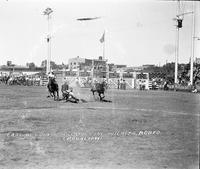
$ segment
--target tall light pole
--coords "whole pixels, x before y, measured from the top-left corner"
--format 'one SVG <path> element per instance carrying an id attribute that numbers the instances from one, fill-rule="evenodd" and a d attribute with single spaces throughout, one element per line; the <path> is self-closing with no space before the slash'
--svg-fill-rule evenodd
<path id="1" fill-rule="evenodd" d="M 51 36 L 50 27 L 50 23 L 51 15 L 53 11 L 51 8 L 46 8 L 44 12 L 42 13 L 47 16 L 48 27 L 47 42 L 47 61 L 46 70 L 46 74 L 48 74 L 51 70 L 50 64 L 51 58 Z"/>
<path id="2" fill-rule="evenodd" d="M 182 28 L 182 23 L 184 15 L 190 14 L 195 12 L 191 11 L 193 12 L 189 12 L 181 13 L 180 15 L 180 8 L 181 10 L 180 3 L 181 0 L 177 0 L 177 14 L 175 19 L 177 22 L 176 29 L 177 27 L 176 38 L 176 45 L 175 60 L 175 73 L 174 82 L 175 86 L 174 88 L 176 91 L 176 87 L 178 80 L 177 81 L 178 73 L 178 67 L 179 51 L 179 29 Z M 193 67 L 193 62 L 191 64 L 192 66 L 190 67 Z M 191 60 L 193 60 L 192 57 L 191 55 Z M 194 28 L 193 31 L 194 33 Z M 188 0 L 184 0 L 186 1 Z M 192 79 L 191 81 L 193 81 Z M 193 36 L 194 38 L 194 35 Z"/>
<path id="3" fill-rule="evenodd" d="M 176 28 L 177 26 L 176 41 L 176 49 L 175 64 L 175 73 L 174 82 L 175 88 L 174 88 L 176 91 L 176 87 L 178 80 L 177 82 L 178 70 L 178 66 L 179 50 L 179 29 L 182 28 L 182 18 L 180 16 L 180 0 L 177 1 L 178 5 L 177 10 L 177 15 L 176 22 L 177 20 L 177 24 Z"/>

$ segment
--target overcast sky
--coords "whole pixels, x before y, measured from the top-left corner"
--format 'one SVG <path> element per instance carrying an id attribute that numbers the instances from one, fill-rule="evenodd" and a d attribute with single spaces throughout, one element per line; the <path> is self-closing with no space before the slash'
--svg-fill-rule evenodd
<path id="1" fill-rule="evenodd" d="M 47 7 L 51 7 L 54 11 L 51 19 L 53 36 L 52 41 L 52 60 L 59 64 L 68 62 L 68 59 L 77 56 L 85 58 L 96 58 L 102 55 L 103 51 L 103 46 L 99 40 L 106 29 L 105 42 L 105 56 L 110 63 L 123 64 L 137 66 L 145 64 L 151 64 L 162 65 L 167 62 L 174 62 L 175 57 L 174 48 L 175 48 L 176 22 L 172 20 L 176 15 L 177 2 L 168 1 L 144 0 L 137 1 L 131 0 L 72 0 L 7 0 L 0 0 L 0 65 L 6 64 L 6 60 L 11 60 L 15 64 L 24 65 L 28 62 L 35 62 L 38 67 L 47 56 L 47 43 L 45 38 L 47 34 L 47 18 L 42 13 Z M 179 61 L 183 63 L 188 62 L 191 54 L 191 31 L 192 15 L 190 14 L 184 16 L 183 27 L 180 31 L 180 56 Z M 191 2 L 181 2 L 182 12 L 188 12 L 192 10 Z M 75 19 L 82 17 L 95 17 L 100 15 L 101 19 L 84 22 L 79 22 Z M 196 57 L 200 57 L 200 41 L 196 40 Z M 197 17 L 200 21 L 199 13 L 200 9 L 200 3 L 196 1 Z M 196 23 L 196 36 L 200 36 L 199 22 Z"/>

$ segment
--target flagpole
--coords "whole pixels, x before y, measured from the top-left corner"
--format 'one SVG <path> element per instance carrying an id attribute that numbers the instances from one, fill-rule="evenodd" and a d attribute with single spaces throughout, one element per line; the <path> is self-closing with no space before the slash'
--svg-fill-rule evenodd
<path id="1" fill-rule="evenodd" d="M 47 41 L 47 61 L 46 70 L 46 74 L 48 74 L 51 70 L 50 61 L 51 63 L 51 34 L 50 30 L 51 31 L 50 25 L 51 13 L 54 11 L 50 8 L 46 8 L 44 12 L 42 13 L 45 15 L 47 15 L 48 28 Z"/>
<path id="2" fill-rule="evenodd" d="M 105 60 L 105 29 L 104 31 L 104 35 L 103 48 L 103 60 Z"/>

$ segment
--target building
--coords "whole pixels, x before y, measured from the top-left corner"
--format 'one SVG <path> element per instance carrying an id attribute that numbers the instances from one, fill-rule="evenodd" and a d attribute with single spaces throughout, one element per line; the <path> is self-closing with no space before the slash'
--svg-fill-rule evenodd
<path id="1" fill-rule="evenodd" d="M 77 69 L 79 68 L 80 64 L 85 63 L 85 58 L 81 58 L 78 56 L 75 58 L 70 58 L 68 61 L 69 68 L 70 70 Z"/>
<path id="2" fill-rule="evenodd" d="M 128 66 L 126 65 L 114 65 L 114 66 L 116 69 L 125 68 Z"/>
<path id="3" fill-rule="evenodd" d="M 140 72 L 144 69 L 140 66 L 136 67 L 136 66 L 132 67 L 126 67 L 125 72 Z"/>
<path id="4" fill-rule="evenodd" d="M 142 65 L 142 69 L 146 69 L 155 67 L 155 65 L 151 64 L 145 64 L 147 65 Z"/>
<path id="5" fill-rule="evenodd" d="M 102 59 L 102 58 L 100 55 L 98 59 L 91 59 L 81 58 L 78 56 L 75 58 L 70 58 L 68 61 L 69 69 L 71 70 L 80 68 L 80 70 L 89 69 L 91 69 L 92 66 L 97 67 L 102 65 L 106 65 L 106 63 L 107 61 Z"/>
<path id="6" fill-rule="evenodd" d="M 103 60 L 102 56 L 98 56 L 100 57 L 97 59 L 93 59 L 81 58 L 78 56 L 75 58 L 70 58 L 68 61 L 69 68 L 70 72 L 76 72 L 76 74 L 79 73 L 79 75 L 91 75 L 92 70 L 94 72 L 93 76 L 105 76 L 106 74 L 106 68 L 107 60 Z"/>

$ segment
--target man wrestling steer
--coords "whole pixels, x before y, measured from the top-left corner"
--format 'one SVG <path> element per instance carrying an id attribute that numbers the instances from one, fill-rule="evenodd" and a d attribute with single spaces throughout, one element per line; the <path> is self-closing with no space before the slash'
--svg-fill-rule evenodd
<path id="1" fill-rule="evenodd" d="M 63 96 L 63 100 L 66 100 L 67 103 L 68 101 L 74 103 L 78 103 L 79 101 L 79 99 L 75 97 L 73 93 L 73 89 L 71 87 L 70 88 L 68 83 L 69 82 L 65 81 L 61 88 L 61 91 Z"/>

